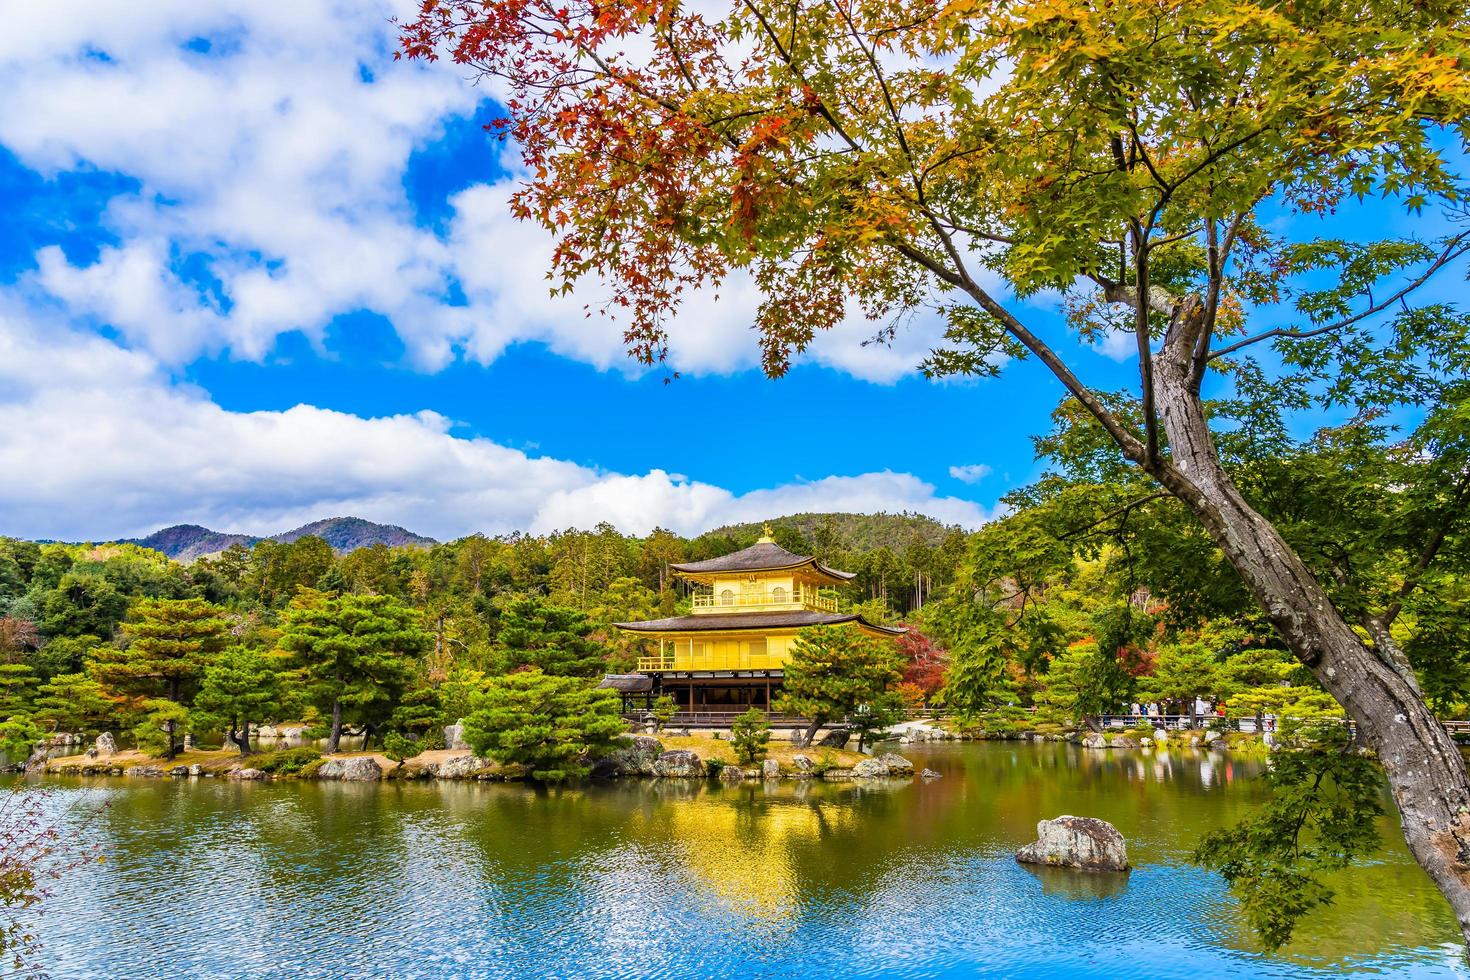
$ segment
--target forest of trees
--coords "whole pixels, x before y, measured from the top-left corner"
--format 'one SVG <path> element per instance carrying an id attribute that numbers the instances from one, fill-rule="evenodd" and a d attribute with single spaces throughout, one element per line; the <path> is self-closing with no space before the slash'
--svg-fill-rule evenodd
<path id="1" fill-rule="evenodd" d="M 439 726 L 468 712 L 475 688 L 489 679 L 533 666 L 552 676 L 592 679 L 631 668 L 644 643 L 609 624 L 687 610 L 690 599 L 668 564 L 711 557 L 753 544 L 759 528 L 733 528 L 688 540 L 661 529 L 639 539 L 603 526 L 545 536 L 470 537 L 429 547 L 376 545 L 340 554 L 311 534 L 286 543 L 262 539 L 184 564 L 133 544 L 75 545 L 0 539 L 0 708 L 13 758 L 39 733 L 112 731 L 142 747 L 173 754 L 188 730 L 204 741 L 248 745 L 250 726 L 287 719 L 306 721 L 335 743 L 345 725 L 380 738 L 390 733 L 432 744 Z M 883 621 L 914 613 L 953 579 L 966 551 L 966 534 L 914 516 L 891 519 L 913 530 L 907 545 L 848 551 L 852 530 L 889 516 L 830 515 L 776 527 L 779 543 L 798 553 L 814 552 L 858 574 L 847 597 Z"/>
<path id="2" fill-rule="evenodd" d="M 28 741 L 52 732 L 118 732 L 123 741 L 166 755 L 178 751 L 184 734 L 249 750 L 252 726 L 291 720 L 313 727 L 335 747 L 344 729 L 436 747 L 441 726 L 468 715 L 493 679 L 531 668 L 592 686 L 603 674 L 630 671 L 645 642 L 613 628 L 614 622 L 687 612 L 690 598 L 668 565 L 723 554 L 751 544 L 761 529 L 748 524 L 689 539 L 662 530 L 632 538 L 604 525 L 545 536 L 470 537 L 429 547 L 376 545 L 339 555 L 317 536 L 231 548 L 185 565 L 133 544 L 77 545 L 0 540 L 0 736 L 17 758 Z M 1223 702 L 1232 717 L 1336 715 L 1341 712 L 1244 597 L 1231 572 L 1198 536 L 1158 547 L 1175 518 L 1159 503 L 1072 530 L 1099 501 L 1057 473 L 1011 498 L 1017 512 L 970 535 L 910 516 L 806 515 L 773 523 L 780 544 L 858 573 L 844 601 L 871 620 L 911 627 L 898 644 L 903 677 L 892 693 L 907 706 L 943 706 L 963 726 L 992 734 L 1077 728 L 1139 700 L 1180 707 L 1197 695 Z M 1435 612 L 1404 617 L 1397 634 L 1416 662 L 1427 694 L 1442 714 L 1463 714 L 1468 695 L 1458 619 Z M 907 547 L 849 548 L 885 519 L 912 531 Z"/>

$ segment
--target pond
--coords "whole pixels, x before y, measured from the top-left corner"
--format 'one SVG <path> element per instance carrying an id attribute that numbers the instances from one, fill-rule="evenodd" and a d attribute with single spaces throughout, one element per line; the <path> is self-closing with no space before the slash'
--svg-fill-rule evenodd
<path id="1" fill-rule="evenodd" d="M 977 977 L 1302 977 L 1350 974 L 1397 977 L 1468 977 L 1452 916 L 1387 821 L 1383 853 L 1336 880 L 1338 904 L 1312 918 L 1288 950 L 1268 956 L 1258 952 L 1220 880 L 1190 867 L 1185 858 L 1200 833 L 1236 820 L 1261 798 L 1257 762 L 1198 753 L 1088 752 L 1063 744 L 982 743 L 907 750 L 944 778 L 880 786 L 784 782 L 735 786 L 635 780 L 548 790 L 518 785 L 439 783 L 242 783 L 217 780 L 51 780 L 53 798 L 108 857 L 63 878 L 40 918 L 41 965 L 55 977 L 644 977 L 667 978 Z M 1136 869 L 1127 877 L 1029 870 L 1011 859 L 1039 819 L 1065 813 L 1107 818 L 1125 834 Z"/>

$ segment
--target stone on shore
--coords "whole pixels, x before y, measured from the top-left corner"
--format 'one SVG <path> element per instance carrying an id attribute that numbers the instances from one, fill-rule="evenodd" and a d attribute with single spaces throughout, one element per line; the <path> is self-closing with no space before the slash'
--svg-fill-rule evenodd
<path id="1" fill-rule="evenodd" d="M 316 771 L 316 778 L 329 780 L 352 781 L 375 781 L 382 778 L 383 770 L 372 757 L 353 757 L 344 759 L 330 758 L 325 760 Z"/>
<path id="2" fill-rule="evenodd" d="M 445 749 L 455 751 L 471 748 L 464 740 L 464 729 L 463 718 L 454 724 L 445 726 L 444 729 Z"/>
<path id="3" fill-rule="evenodd" d="M 1038 840 L 1021 848 L 1015 855 L 1018 862 L 1094 871 L 1126 871 L 1130 868 L 1124 838 L 1117 829 L 1105 821 L 1095 818 L 1064 815 L 1051 820 L 1041 820 L 1037 826 Z"/>
<path id="4" fill-rule="evenodd" d="M 654 775 L 664 778 L 699 778 L 705 776 L 705 765 L 696 753 L 688 750 L 674 750 L 661 753 L 653 764 Z"/>
<path id="5" fill-rule="evenodd" d="M 762 765 L 762 776 L 766 779 L 779 779 L 781 774 L 779 761 L 772 759 L 765 759 Z"/>
<path id="6" fill-rule="evenodd" d="M 1104 749 L 1108 748 L 1108 742 L 1106 737 L 1099 733 L 1090 733 L 1081 740 L 1081 747 L 1088 749 Z"/>
<path id="7" fill-rule="evenodd" d="M 105 758 L 116 754 L 117 749 L 114 737 L 108 732 L 102 732 L 97 737 L 92 748 L 88 750 L 87 755 L 94 758 Z"/>
<path id="8" fill-rule="evenodd" d="M 1113 738 L 1110 744 L 1112 748 L 1123 749 L 1136 749 L 1141 747 L 1139 742 L 1131 737 L 1125 735 L 1121 735 Z"/>
<path id="9" fill-rule="evenodd" d="M 128 767 L 124 770 L 124 774 L 131 777 L 161 777 L 165 775 L 165 771 L 160 766 L 154 765 L 136 765 Z"/>
<path id="10" fill-rule="evenodd" d="M 475 756 L 471 754 L 446 758 L 439 763 L 433 775 L 437 778 L 444 779 L 469 779 L 490 768 L 493 764 L 491 760 Z"/>
<path id="11" fill-rule="evenodd" d="M 268 779 L 268 774 L 259 769 L 253 768 L 244 768 L 230 771 L 229 778 L 236 780 L 257 781 L 262 781 Z"/>
<path id="12" fill-rule="evenodd" d="M 719 778 L 721 782 L 730 783 L 737 783 L 743 781 L 744 777 L 744 773 L 738 766 L 730 765 L 726 765 L 719 770 Z"/>
<path id="13" fill-rule="evenodd" d="M 822 737 L 818 742 L 819 746 L 839 749 L 845 748 L 851 737 L 850 731 L 845 728 L 834 728 Z"/>
<path id="14" fill-rule="evenodd" d="M 613 778 L 619 776 L 655 776 L 655 763 L 665 750 L 664 745 L 656 738 L 646 735 L 625 736 L 620 739 L 620 747 L 607 756 L 592 762 L 592 773 L 593 778 Z"/>
<path id="15" fill-rule="evenodd" d="M 1168 734 L 1166 730 L 1159 728 L 1154 731 L 1153 738 L 1156 743 L 1164 743 L 1168 741 Z"/>
<path id="16" fill-rule="evenodd" d="M 810 773 L 814 769 L 815 763 L 811 758 L 803 754 L 798 754 L 793 756 L 792 762 L 797 771 L 803 773 Z"/>

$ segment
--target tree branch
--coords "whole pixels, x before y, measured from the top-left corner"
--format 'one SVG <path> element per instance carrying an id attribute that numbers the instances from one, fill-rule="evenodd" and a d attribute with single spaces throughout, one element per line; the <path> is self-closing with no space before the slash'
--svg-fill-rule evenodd
<path id="1" fill-rule="evenodd" d="M 1274 328 L 1208 353 L 1205 359 L 1210 361 L 1272 338 L 1305 339 L 1341 330 L 1387 309 L 1426 283 L 1437 271 L 1470 251 L 1470 232 L 1463 232 L 1453 238 L 1422 274 L 1388 297 L 1369 306 L 1358 313 L 1322 327 L 1305 330 L 1285 328 Z"/>

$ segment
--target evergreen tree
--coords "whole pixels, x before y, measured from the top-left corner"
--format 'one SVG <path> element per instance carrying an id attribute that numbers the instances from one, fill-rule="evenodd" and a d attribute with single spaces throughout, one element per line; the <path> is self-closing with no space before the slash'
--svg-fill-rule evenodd
<path id="1" fill-rule="evenodd" d="M 7 717 L 0 725 L 0 750 L 13 766 L 23 766 L 29 758 L 43 734 L 30 717 L 22 713 Z"/>
<path id="2" fill-rule="evenodd" d="M 732 720 L 730 739 L 732 748 L 737 759 L 741 764 L 750 765 L 761 761 L 765 758 L 771 734 L 765 716 L 759 709 L 752 707 Z"/>
<path id="3" fill-rule="evenodd" d="M 39 686 L 34 705 L 34 715 L 38 721 L 48 725 L 50 730 L 88 734 L 94 734 L 115 725 L 121 728 L 123 708 L 118 700 L 107 697 L 98 681 L 84 672 L 56 675 Z"/>
<path id="4" fill-rule="evenodd" d="M 504 609 L 499 638 L 507 654 L 509 667 L 527 666 L 536 668 L 549 675 L 580 677 L 591 677 L 601 675 L 607 666 L 608 648 L 590 636 L 595 626 L 586 615 L 575 609 L 554 605 L 537 596 L 520 596 L 510 601 Z"/>
<path id="5" fill-rule="evenodd" d="M 850 718 L 864 705 L 872 705 L 901 681 L 903 662 L 892 642 L 867 635 L 849 625 L 807 627 L 799 632 L 784 668 L 782 688 L 775 701 L 774 710 L 807 717 L 812 721 L 805 736 L 808 742 L 828 722 Z"/>
<path id="6" fill-rule="evenodd" d="M 294 655 L 292 665 L 300 674 L 306 699 L 331 718 L 327 751 L 338 752 L 344 722 L 350 720 L 363 725 L 368 739 L 374 729 L 386 721 L 412 676 L 414 659 L 430 647 L 430 638 L 417 624 L 417 613 L 386 596 L 352 595 L 325 597 L 314 594 L 292 604 L 279 644 Z"/>
<path id="7" fill-rule="evenodd" d="M 279 659 L 249 646 L 232 646 L 224 651 L 204 672 L 194 703 L 193 725 L 197 728 L 220 727 L 225 730 L 227 745 L 233 743 L 242 756 L 250 752 L 250 734 L 252 721 L 257 724 L 273 717 L 281 710 L 282 696 Z"/>
<path id="8" fill-rule="evenodd" d="M 0 718 L 7 718 L 15 714 L 28 712 L 33 705 L 38 680 L 29 665 L 19 663 L 0 663 Z"/>
<path id="9" fill-rule="evenodd" d="M 620 700 L 614 692 L 592 687 L 588 681 L 579 678 L 554 676 L 532 669 L 494 679 L 480 700 L 477 708 L 465 719 L 465 737 L 476 753 L 502 763 L 528 766 L 536 780 L 555 781 L 583 776 L 589 771 L 588 759 L 612 751 L 627 727 L 620 715 Z"/>
<path id="10" fill-rule="evenodd" d="M 145 599 L 138 602 L 123 629 L 125 645 L 100 647 L 93 650 L 89 670 L 107 692 L 116 696 L 160 699 L 181 709 L 177 711 L 154 705 L 154 719 L 167 735 L 162 741 L 149 730 L 147 745 L 161 745 L 170 760 L 179 750 L 179 736 L 201 675 L 228 641 L 227 627 L 219 609 L 199 599 Z"/>

